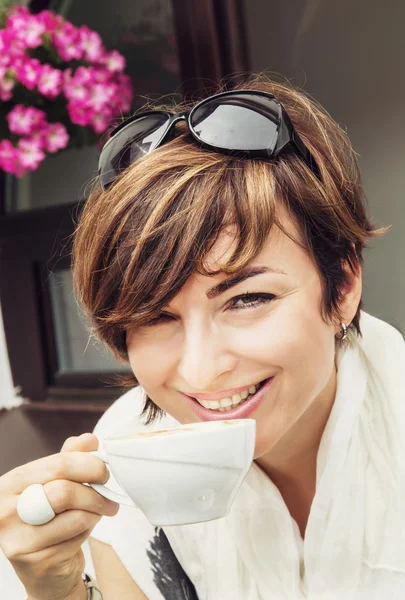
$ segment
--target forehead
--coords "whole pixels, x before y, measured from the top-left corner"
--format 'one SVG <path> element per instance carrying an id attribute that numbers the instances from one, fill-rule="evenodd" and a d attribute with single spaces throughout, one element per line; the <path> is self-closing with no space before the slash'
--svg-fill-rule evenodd
<path id="1" fill-rule="evenodd" d="M 281 228 L 274 224 L 259 254 L 252 260 L 252 264 L 260 263 L 277 268 L 281 268 L 289 272 L 286 265 L 290 265 L 290 272 L 295 265 L 297 270 L 302 269 L 304 263 L 308 263 L 309 257 L 302 247 L 293 241 L 294 239 L 302 243 L 302 237 L 300 231 L 284 206 L 278 207 L 278 218 L 280 223 L 283 228 L 293 239 L 284 233 Z M 236 226 L 229 226 L 222 231 L 217 241 L 205 259 L 205 263 L 209 268 L 213 270 L 229 260 L 236 247 L 237 241 L 237 231 Z"/>

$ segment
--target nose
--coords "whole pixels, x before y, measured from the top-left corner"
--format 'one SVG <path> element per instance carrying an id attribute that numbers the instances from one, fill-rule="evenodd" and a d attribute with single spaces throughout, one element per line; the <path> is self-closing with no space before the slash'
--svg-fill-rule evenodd
<path id="1" fill-rule="evenodd" d="M 184 382 L 188 390 L 197 393 L 209 393 L 218 391 L 226 377 L 225 375 L 235 369 L 236 358 L 227 347 L 226 338 L 216 325 L 201 322 L 198 324 L 194 323 L 193 327 L 185 328 L 184 339 L 178 364 L 178 373 Z"/>

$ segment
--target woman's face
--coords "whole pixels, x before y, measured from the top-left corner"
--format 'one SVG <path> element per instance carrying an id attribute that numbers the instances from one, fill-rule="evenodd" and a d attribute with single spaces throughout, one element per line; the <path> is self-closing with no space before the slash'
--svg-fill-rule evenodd
<path id="1" fill-rule="evenodd" d="M 218 295 L 207 294 L 208 290 L 230 277 L 222 275 L 211 277 L 193 275 L 165 309 L 162 319 L 150 326 L 133 329 L 128 332 L 127 343 L 131 367 L 140 384 L 157 405 L 181 423 L 197 422 L 202 419 L 185 396 L 203 395 L 210 396 L 230 397 L 235 388 L 246 389 L 270 377 L 274 378 L 260 405 L 249 416 L 257 421 L 256 458 L 271 452 L 281 440 L 294 439 L 298 421 L 312 423 L 305 416 L 316 412 L 318 406 L 334 397 L 336 380 L 334 335 L 340 330 L 340 325 L 326 325 L 320 315 L 321 284 L 316 269 L 305 252 L 278 228 L 274 227 L 263 249 L 249 267 L 264 267 L 285 273 L 268 271 L 248 278 Z M 234 242 L 229 234 L 223 233 L 209 256 L 210 266 L 216 264 L 218 259 L 231 254 Z M 295 237 L 298 233 L 286 212 L 281 211 L 280 216 L 283 226 Z M 228 419 L 227 412 L 216 412 L 218 417 Z"/>

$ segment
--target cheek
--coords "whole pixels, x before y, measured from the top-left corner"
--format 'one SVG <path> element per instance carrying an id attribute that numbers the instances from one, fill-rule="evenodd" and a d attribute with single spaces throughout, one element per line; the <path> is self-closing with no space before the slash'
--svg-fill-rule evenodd
<path id="1" fill-rule="evenodd" d="M 262 319 L 255 325 L 236 332 L 229 341 L 231 345 L 239 355 L 282 370 L 316 362 L 321 359 L 325 351 L 325 346 L 330 345 L 330 332 L 328 327 L 323 321 L 317 309 L 313 310 L 309 304 L 296 296 L 291 301 L 287 298 L 280 303 L 276 310 L 270 312 L 266 318 Z"/>
<path id="2" fill-rule="evenodd" d="M 285 374 L 286 384 L 293 387 L 295 391 L 301 389 L 303 400 L 307 402 L 319 393 L 328 382 L 333 365 L 335 350 L 333 333 L 328 325 L 324 323 L 318 310 L 312 310 L 308 306 L 304 309 L 300 308 L 296 310 L 289 309 L 286 313 L 281 325 L 275 332 L 272 347 L 274 358 Z"/>
<path id="3" fill-rule="evenodd" d="M 139 382 L 141 386 L 152 393 L 152 391 L 164 382 L 166 376 L 169 369 L 169 358 L 167 352 L 163 352 L 158 345 L 146 344 L 141 340 L 136 343 L 132 343 L 128 349 L 129 362 L 132 370 Z"/>
<path id="4" fill-rule="evenodd" d="M 269 451 L 295 424 L 316 399 L 320 396 L 330 380 L 333 369 L 335 350 L 334 338 L 329 326 L 325 324 L 318 313 L 307 311 L 295 311 L 290 309 L 285 319 L 280 319 L 279 325 L 271 328 L 271 339 L 268 343 L 268 364 L 277 370 L 278 380 L 273 396 L 269 394 L 268 402 L 264 402 L 258 415 L 257 441 L 255 452 L 256 458 Z"/>

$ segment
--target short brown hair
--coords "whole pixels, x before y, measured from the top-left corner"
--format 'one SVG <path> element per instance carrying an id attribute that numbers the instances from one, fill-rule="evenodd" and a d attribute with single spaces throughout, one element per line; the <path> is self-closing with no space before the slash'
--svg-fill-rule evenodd
<path id="1" fill-rule="evenodd" d="M 382 236 L 390 226 L 377 229 L 368 216 L 356 155 L 345 132 L 317 102 L 302 91 L 287 83 L 270 79 L 264 72 L 245 77 L 233 89 L 255 89 L 270 92 L 282 103 L 299 135 L 317 162 L 321 175 L 321 182 L 300 158 L 292 153 L 281 156 L 275 161 L 230 156 L 200 148 L 191 137 L 186 127 L 181 124 L 176 138 L 129 166 L 104 193 L 97 180 L 81 213 L 74 237 L 73 256 L 75 291 L 90 319 L 95 336 L 107 344 L 117 358 L 127 362 L 126 328 L 151 320 L 174 297 L 195 271 L 204 275 L 228 274 L 242 269 L 257 256 L 274 224 L 284 230 L 277 216 L 277 208 L 282 202 L 301 233 L 304 247 L 320 275 L 323 293 L 320 311 L 325 322 L 341 322 L 339 310 L 346 280 L 345 263 L 354 272 L 363 266 L 363 252 L 369 238 Z M 236 224 L 238 241 L 233 257 L 217 271 L 210 271 L 204 261 L 225 225 Z M 151 423 L 161 412 L 148 396 L 143 413 Z M 187 110 L 193 103 L 176 103 L 153 106 L 176 112 Z M 362 300 L 348 331 L 361 336 L 359 320 L 362 304 Z M 124 381 L 127 387 L 139 385 L 134 375 Z M 223 91 L 223 83 L 219 83 L 217 92 Z"/>

